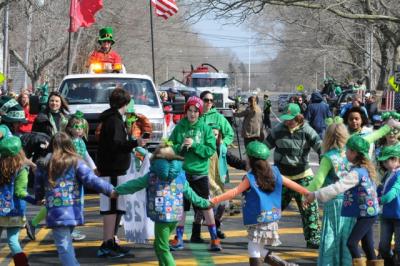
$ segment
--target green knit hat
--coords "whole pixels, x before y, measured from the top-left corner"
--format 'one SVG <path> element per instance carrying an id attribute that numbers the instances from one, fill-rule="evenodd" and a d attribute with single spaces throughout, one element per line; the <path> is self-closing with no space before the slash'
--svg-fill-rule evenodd
<path id="1" fill-rule="evenodd" d="M 3 157 L 13 156 L 17 155 L 20 151 L 22 147 L 22 144 L 20 138 L 13 136 L 12 137 L 8 137 L 4 138 L 0 141 L 0 156 Z"/>
<path id="2" fill-rule="evenodd" d="M 27 121 L 25 118 L 25 113 L 23 109 L 15 99 L 11 97 L 7 96 L 3 96 L 1 97 L 0 98 L 0 113 L 1 119 L 2 121 L 11 123 L 16 122 L 26 123 Z"/>
<path id="3" fill-rule="evenodd" d="M 270 151 L 267 146 L 263 143 L 258 141 L 251 141 L 246 147 L 246 154 L 249 156 L 259 159 L 265 160 L 269 157 L 270 153 Z"/>
<path id="4" fill-rule="evenodd" d="M 287 105 L 284 112 L 284 113 L 286 113 L 281 116 L 280 117 L 281 120 L 285 121 L 294 119 L 295 117 L 301 113 L 301 111 L 299 105 L 295 103 L 291 103 Z"/>
<path id="5" fill-rule="evenodd" d="M 400 145 L 391 145 L 389 146 L 384 146 L 381 151 L 378 157 L 378 161 L 385 161 L 393 157 L 400 158 Z"/>
<path id="6" fill-rule="evenodd" d="M 100 44 L 104 41 L 111 41 L 112 45 L 113 44 L 115 43 L 113 39 L 113 29 L 110 27 L 107 27 L 100 29 L 99 33 L 99 37 L 98 42 Z"/>
<path id="7" fill-rule="evenodd" d="M 358 135 L 352 135 L 348 140 L 346 144 L 346 147 L 352 150 L 362 154 L 365 157 L 369 159 L 369 152 L 370 144 L 365 139 Z"/>

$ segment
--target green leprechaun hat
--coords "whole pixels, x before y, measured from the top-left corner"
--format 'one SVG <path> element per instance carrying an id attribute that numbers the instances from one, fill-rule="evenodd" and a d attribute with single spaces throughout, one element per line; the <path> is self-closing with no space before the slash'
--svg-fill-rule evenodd
<path id="1" fill-rule="evenodd" d="M 115 43 L 113 39 L 113 29 L 110 27 L 106 27 L 101 29 L 100 29 L 99 33 L 99 37 L 98 42 L 100 44 L 104 41 L 109 41 L 113 44 Z"/>
<path id="2" fill-rule="evenodd" d="M 398 144 L 396 145 L 392 145 L 383 147 L 378 157 L 378 161 L 385 161 L 393 157 L 398 158 L 400 158 L 400 145 Z"/>

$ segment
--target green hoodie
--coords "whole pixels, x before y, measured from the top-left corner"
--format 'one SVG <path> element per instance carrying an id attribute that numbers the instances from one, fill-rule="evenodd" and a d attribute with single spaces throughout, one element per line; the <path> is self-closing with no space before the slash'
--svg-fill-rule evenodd
<path id="1" fill-rule="evenodd" d="M 203 114 L 203 115 L 198 119 L 203 121 L 204 123 L 208 125 L 212 124 L 216 124 L 220 126 L 220 131 L 222 135 L 223 142 L 226 146 L 230 145 L 233 141 L 234 137 L 234 133 L 233 129 L 228 121 L 223 115 L 218 112 L 216 108 L 211 108 L 208 112 Z"/>
<path id="2" fill-rule="evenodd" d="M 187 118 L 183 118 L 175 127 L 169 139 L 169 140 L 173 142 L 173 148 L 176 153 L 184 157 L 183 169 L 189 174 L 194 175 L 208 175 L 209 165 L 209 159 L 216 151 L 216 140 L 211 128 L 202 121 L 201 119 L 192 125 L 189 122 Z M 191 148 L 187 150 L 185 147 L 181 148 L 183 142 L 186 137 L 190 137 L 194 140 Z"/>

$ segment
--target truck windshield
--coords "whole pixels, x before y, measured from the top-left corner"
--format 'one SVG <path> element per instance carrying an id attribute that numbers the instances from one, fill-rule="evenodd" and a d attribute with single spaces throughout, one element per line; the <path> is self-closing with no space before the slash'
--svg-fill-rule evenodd
<path id="1" fill-rule="evenodd" d="M 192 81 L 192 86 L 195 87 L 222 87 L 226 86 L 226 78 L 193 78 Z"/>
<path id="2" fill-rule="evenodd" d="M 146 79 L 126 78 L 78 78 L 72 79 L 64 80 L 60 88 L 61 93 L 70 104 L 102 104 L 109 103 L 109 97 L 112 91 L 116 88 L 123 88 L 129 92 L 137 105 L 159 106 L 159 105 L 154 87 L 150 81 Z"/>

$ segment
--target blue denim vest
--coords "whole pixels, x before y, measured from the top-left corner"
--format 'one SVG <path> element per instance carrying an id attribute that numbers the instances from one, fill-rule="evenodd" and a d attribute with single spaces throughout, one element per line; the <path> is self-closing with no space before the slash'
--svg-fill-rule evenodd
<path id="1" fill-rule="evenodd" d="M 357 173 L 359 181 L 357 185 L 350 189 L 344 192 L 344 197 L 342 211 L 341 215 L 347 217 L 370 217 L 377 216 L 379 211 L 379 207 L 376 190 L 376 186 L 372 180 L 370 179 L 368 171 L 364 168 L 352 168 L 351 171 Z"/>
<path id="2" fill-rule="evenodd" d="M 0 217 L 11 216 L 24 216 L 25 211 L 26 207 L 26 203 L 24 200 L 20 199 L 15 196 L 14 191 L 15 183 L 14 185 L 16 175 L 14 176 L 13 176 L 10 183 L 9 184 L 5 184 L 0 187 Z"/>
<path id="3" fill-rule="evenodd" d="M 162 180 L 155 175 L 150 173 L 149 181 L 149 185 L 146 191 L 147 195 L 147 215 L 152 221 L 157 222 L 175 222 L 180 220 L 182 216 L 184 211 L 183 202 L 183 191 L 186 180 L 185 173 L 184 171 L 181 171 L 179 175 L 175 179 L 171 180 Z"/>
<path id="4" fill-rule="evenodd" d="M 400 219 L 400 197 L 396 197 L 396 198 L 386 204 L 383 205 L 382 216 L 383 218 L 394 219 Z M 387 193 L 393 186 L 396 182 L 399 177 L 400 179 L 400 170 L 398 169 L 399 170 L 395 171 L 387 178 L 383 188 L 383 195 Z"/>
<path id="5" fill-rule="evenodd" d="M 266 223 L 276 221 L 280 219 L 281 215 L 281 205 L 282 183 L 282 177 L 277 167 L 273 166 L 272 168 L 273 174 L 275 178 L 275 188 L 273 192 L 268 193 L 261 190 L 258 186 L 255 177 L 251 171 L 247 173 L 247 177 L 249 181 L 250 185 L 250 189 L 243 193 L 244 197 L 243 208 L 243 219 L 244 225 L 252 225 L 262 223 Z"/>

